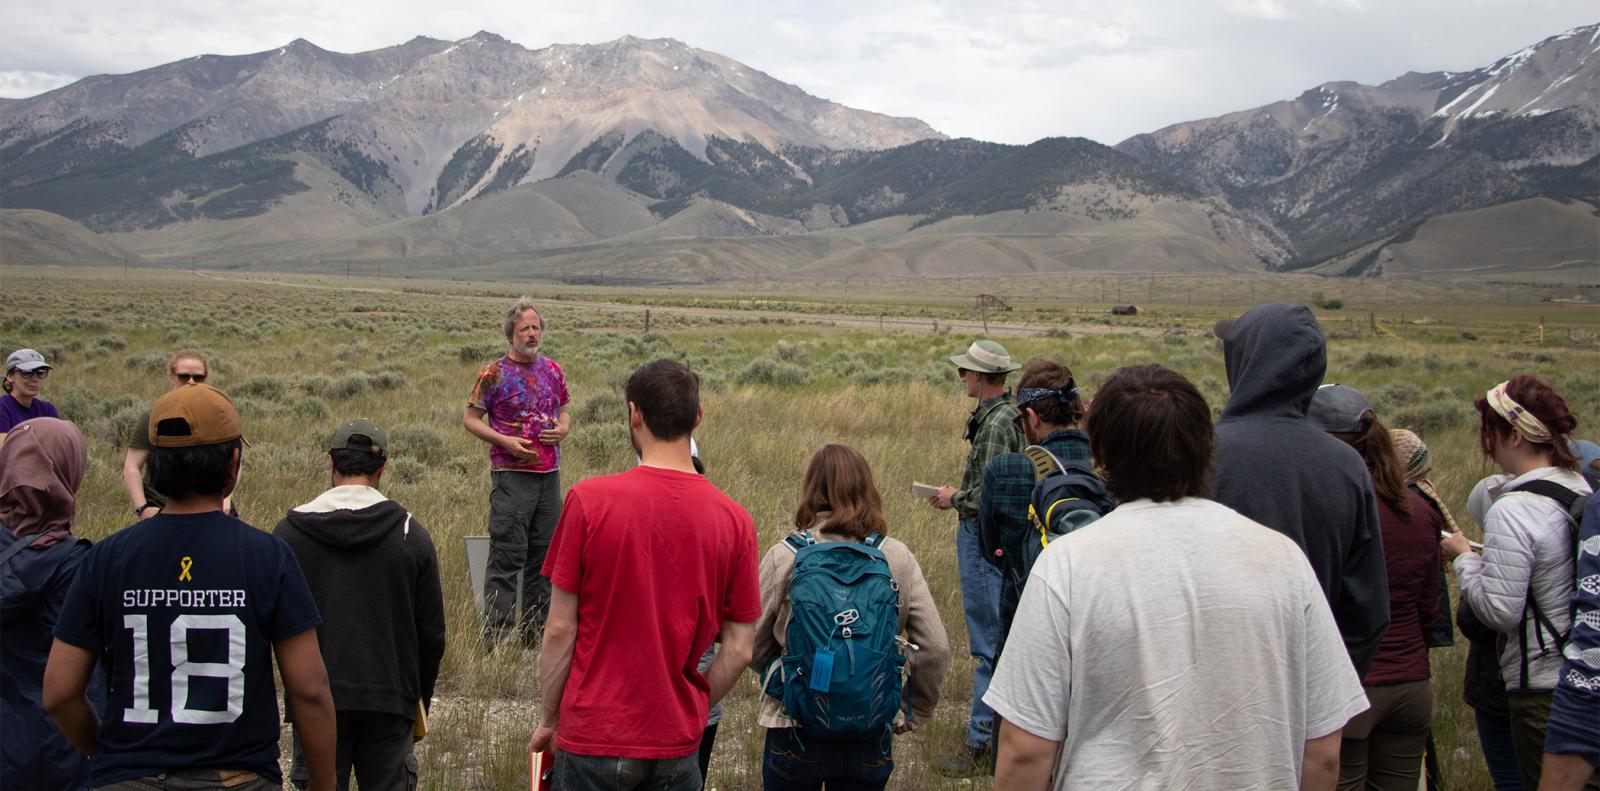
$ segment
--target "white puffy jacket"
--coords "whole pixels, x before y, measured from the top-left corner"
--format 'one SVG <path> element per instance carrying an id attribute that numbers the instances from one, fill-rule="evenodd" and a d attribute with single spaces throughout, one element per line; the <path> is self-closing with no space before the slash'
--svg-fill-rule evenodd
<path id="1" fill-rule="evenodd" d="M 1487 491 L 1493 501 L 1482 520 L 1484 528 L 1483 555 L 1467 552 L 1455 558 L 1454 565 L 1462 594 L 1482 622 L 1508 636 L 1499 665 L 1509 691 L 1521 688 L 1521 653 L 1517 636 L 1519 625 L 1525 633 L 1528 652 L 1527 688 L 1534 690 L 1552 690 L 1556 686 L 1563 658 L 1546 629 L 1542 648 L 1531 609 L 1525 607 L 1530 589 L 1540 609 L 1560 633 L 1570 629 L 1569 601 L 1574 589 L 1572 531 L 1565 511 L 1551 498 L 1531 493 L 1510 491 L 1528 481 L 1544 478 L 1585 495 L 1592 490 L 1580 474 L 1562 468 L 1544 467 L 1513 478 L 1498 476 L 1488 481 Z"/>

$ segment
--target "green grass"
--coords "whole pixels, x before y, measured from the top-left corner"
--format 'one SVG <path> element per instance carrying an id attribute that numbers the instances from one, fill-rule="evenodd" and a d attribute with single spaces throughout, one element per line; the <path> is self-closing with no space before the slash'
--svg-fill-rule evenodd
<path id="1" fill-rule="evenodd" d="M 526 741 L 538 709 L 534 653 L 514 649 L 487 654 L 477 643 L 461 537 L 485 533 L 488 486 L 486 447 L 459 427 L 462 408 L 478 368 L 502 351 L 501 312 L 517 291 L 549 298 L 547 349 L 567 370 L 577 423 L 563 453 L 563 483 L 623 470 L 634 462 L 622 422 L 621 383 L 635 365 L 661 355 L 686 360 L 703 374 L 705 421 L 697 436 L 713 481 L 752 512 L 766 548 L 788 531 L 804 464 L 818 444 L 841 440 L 865 452 L 884 495 L 890 530 L 916 553 L 930 582 L 956 654 L 936 716 L 921 731 L 896 741 L 896 788 L 982 788 L 988 781 L 948 781 L 930 774 L 926 759 L 955 749 L 962 740 L 970 677 L 954 552 L 955 520 L 909 495 L 911 480 L 956 481 L 964 451 L 961 430 L 969 408 L 944 357 L 967 346 L 972 334 L 844 329 L 773 318 L 774 312 L 971 318 L 971 288 L 943 282 L 915 294 L 905 284 L 851 292 L 849 300 L 814 291 L 775 289 L 753 297 L 730 292 L 311 278 L 224 280 L 172 272 L 3 268 L 0 278 L 8 295 L 29 295 L 0 320 L 0 354 L 23 345 L 42 349 L 56 367 L 43 392 L 90 437 L 91 463 L 79 499 L 77 533 L 97 540 L 128 524 L 127 503 L 118 479 L 128 423 L 165 389 L 165 356 L 181 346 L 197 346 L 213 356 L 214 383 L 237 396 L 250 443 L 236 500 L 245 519 L 263 529 L 328 485 L 322 439 L 339 420 L 366 415 L 390 428 L 396 456 L 385 489 L 430 529 L 439 548 L 450 635 L 430 735 L 420 746 L 424 788 L 510 788 L 524 782 Z M 1521 342 L 1540 305 L 1504 307 L 1478 285 L 1422 291 L 1439 302 L 1388 304 L 1382 317 L 1401 339 L 1374 337 L 1360 296 L 1318 283 L 1327 297 L 1345 299 L 1346 309 L 1323 312 L 1331 338 L 1329 379 L 1368 392 L 1390 425 L 1420 428 L 1436 458 L 1435 482 L 1467 531 L 1475 532 L 1462 504 L 1473 482 L 1489 471 L 1476 449 L 1472 397 L 1516 372 L 1548 375 L 1568 397 L 1587 436 L 1600 424 L 1600 317 L 1593 308 L 1549 309 L 1563 323 L 1539 346 Z M 1128 323 L 1146 334 L 1044 334 L 1004 339 L 1015 357 L 1059 356 L 1089 392 L 1120 365 L 1156 360 L 1188 375 L 1218 410 L 1227 396 L 1226 379 L 1210 321 L 1244 306 L 1239 292 L 1206 304 L 1163 304 Z M 1451 788 L 1488 787 L 1468 708 L 1459 702 L 1464 643 L 1433 652 L 1436 737 Z M 758 785 L 762 732 L 755 726 L 756 690 L 748 675 L 731 694 L 709 785 L 736 790 Z M 1052 326 L 1101 319 L 1097 307 L 1039 298 L 1041 284 L 1021 278 L 988 289 L 1017 295 L 1009 320 Z M 640 333 L 643 308 L 699 305 L 728 311 L 703 317 L 657 310 L 651 335 Z M 1291 298 L 1309 282 L 1255 279 L 1258 298 Z M 628 303 L 611 309 L 572 305 L 582 301 Z"/>

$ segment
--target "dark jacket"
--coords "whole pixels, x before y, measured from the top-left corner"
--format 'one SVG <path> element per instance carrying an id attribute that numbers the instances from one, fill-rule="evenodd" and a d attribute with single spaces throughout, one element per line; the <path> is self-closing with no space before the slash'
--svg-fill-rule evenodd
<path id="1" fill-rule="evenodd" d="M 1436 596 L 1440 574 L 1439 534 L 1443 520 L 1419 494 L 1405 490 L 1412 513 L 1405 515 L 1380 498 L 1378 505 L 1383 534 L 1390 601 L 1390 621 L 1372 665 L 1362 679 L 1364 686 L 1378 686 L 1423 680 L 1430 678 L 1427 638 L 1439 613 Z"/>
<path id="2" fill-rule="evenodd" d="M 403 507 L 366 486 L 340 486 L 289 512 L 273 531 L 291 547 L 304 573 L 323 619 L 317 629 L 319 645 L 326 666 L 337 711 L 374 711 L 414 718 L 418 701 L 430 702 L 445 646 L 445 626 L 437 558 L 429 534 Z"/>
<path id="3" fill-rule="evenodd" d="M 1300 305 L 1261 305 L 1242 315 L 1226 332 L 1223 348 L 1231 395 L 1216 426 L 1212 485 L 1216 500 L 1251 519 L 1290 537 L 1302 547 L 1325 593 L 1355 669 L 1363 675 L 1371 664 L 1389 620 L 1388 588 L 1373 484 L 1363 460 L 1353 448 L 1312 425 L 1305 416 L 1326 370 L 1326 342 L 1312 312 Z"/>
<path id="4" fill-rule="evenodd" d="M 88 789 L 89 761 L 68 742 L 42 708 L 42 679 L 53 639 L 53 630 L 64 599 L 90 543 L 86 540 L 63 540 L 44 549 L 23 548 L 0 566 L 0 784 L 8 788 Z M 98 669 L 88 688 L 95 711 L 104 712 L 104 681 Z M 16 540 L 8 529 L 0 526 L 0 553 L 10 548 Z"/>
<path id="5" fill-rule="evenodd" d="M 1470 642 L 1463 674 L 1463 701 L 1476 711 L 1500 720 L 1509 720 L 1508 695 L 1499 664 L 1499 641 L 1502 635 L 1479 620 L 1466 600 L 1458 601 L 1456 613 L 1456 624 L 1462 636 Z"/>

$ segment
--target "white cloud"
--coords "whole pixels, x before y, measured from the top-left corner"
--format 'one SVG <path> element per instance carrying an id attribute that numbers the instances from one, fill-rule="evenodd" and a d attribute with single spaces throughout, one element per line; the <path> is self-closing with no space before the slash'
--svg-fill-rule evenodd
<path id="1" fill-rule="evenodd" d="M 19 98 L 31 96 L 61 87 L 76 81 L 79 77 L 70 74 L 20 70 L 0 71 L 0 97 L 11 98 Z"/>
<path id="2" fill-rule="evenodd" d="M 1277 0 L 1227 0 L 1225 7 L 1230 13 L 1240 16 L 1259 19 L 1276 20 L 1286 19 L 1288 14 L 1282 3 Z"/>

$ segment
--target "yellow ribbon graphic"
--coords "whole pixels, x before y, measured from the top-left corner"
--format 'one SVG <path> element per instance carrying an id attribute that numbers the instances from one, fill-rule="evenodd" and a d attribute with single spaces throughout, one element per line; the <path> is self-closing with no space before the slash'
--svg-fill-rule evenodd
<path id="1" fill-rule="evenodd" d="M 191 556 L 184 556 L 181 560 L 181 564 L 179 581 L 193 581 L 190 573 L 193 563 Z"/>

